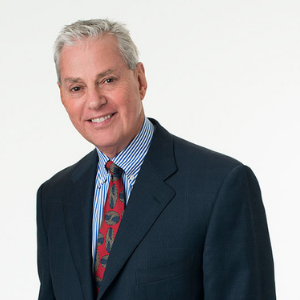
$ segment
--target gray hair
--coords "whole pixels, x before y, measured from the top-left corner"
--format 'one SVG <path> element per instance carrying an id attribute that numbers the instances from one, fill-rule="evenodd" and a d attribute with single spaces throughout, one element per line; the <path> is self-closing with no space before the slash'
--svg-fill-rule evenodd
<path id="1" fill-rule="evenodd" d="M 129 69 L 134 70 L 139 61 L 137 48 L 130 36 L 129 31 L 125 28 L 123 24 L 116 22 L 112 22 L 106 19 L 93 19 L 89 20 L 80 20 L 70 25 L 66 25 L 60 32 L 55 42 L 54 47 L 54 58 L 58 81 L 61 83 L 61 77 L 59 64 L 60 62 L 60 55 L 64 45 L 73 45 L 77 42 L 90 38 L 101 38 L 105 34 L 110 34 L 115 36 L 118 42 L 118 46 L 120 54 Z"/>

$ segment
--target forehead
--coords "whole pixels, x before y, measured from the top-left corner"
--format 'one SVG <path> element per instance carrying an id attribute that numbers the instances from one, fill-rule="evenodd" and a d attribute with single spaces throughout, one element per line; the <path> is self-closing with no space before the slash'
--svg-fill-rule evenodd
<path id="1" fill-rule="evenodd" d="M 106 70 L 104 69 L 109 69 L 123 66 L 125 63 L 122 58 L 119 51 L 118 44 L 116 37 L 107 34 L 99 38 L 90 38 L 78 41 L 71 45 L 65 45 L 62 49 L 60 57 L 60 70 L 62 75 L 66 75 L 70 73 L 80 73 L 84 70 L 92 71 L 93 69 L 97 69 L 97 72 L 102 72 Z"/>

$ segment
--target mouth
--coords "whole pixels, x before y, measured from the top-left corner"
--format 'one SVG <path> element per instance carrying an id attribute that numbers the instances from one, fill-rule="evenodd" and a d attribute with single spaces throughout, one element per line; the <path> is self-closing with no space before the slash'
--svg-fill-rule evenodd
<path id="1" fill-rule="evenodd" d="M 98 118 L 91 119 L 89 120 L 93 123 L 101 123 L 107 120 L 108 119 L 109 119 L 115 114 L 108 114 L 108 115 Z"/>

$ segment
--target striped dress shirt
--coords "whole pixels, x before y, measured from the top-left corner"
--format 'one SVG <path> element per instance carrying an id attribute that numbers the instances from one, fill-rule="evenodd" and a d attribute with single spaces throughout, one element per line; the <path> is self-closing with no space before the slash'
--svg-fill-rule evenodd
<path id="1" fill-rule="evenodd" d="M 123 169 L 122 177 L 125 191 L 126 203 L 127 204 L 137 176 L 140 170 L 142 164 L 150 146 L 154 131 L 154 126 L 146 117 L 142 127 L 138 134 L 127 147 L 114 157 L 112 160 L 116 165 Z M 93 267 L 95 260 L 95 254 L 98 234 L 102 219 L 103 212 L 108 190 L 110 178 L 110 175 L 105 166 L 107 162 L 110 158 L 97 149 L 99 159 L 95 185 L 92 228 L 92 245 Z"/>

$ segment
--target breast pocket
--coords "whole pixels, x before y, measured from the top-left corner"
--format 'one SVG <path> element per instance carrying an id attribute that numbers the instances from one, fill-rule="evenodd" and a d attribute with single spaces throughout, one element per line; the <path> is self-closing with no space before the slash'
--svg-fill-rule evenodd
<path id="1" fill-rule="evenodd" d="M 138 299 L 159 300 L 163 300 L 170 299 L 174 300 L 191 299 L 191 293 L 193 282 L 193 271 L 194 255 L 185 258 L 159 267 L 154 268 L 150 268 L 146 270 L 141 270 L 137 272 L 136 277 L 137 275 L 138 294 L 140 298 Z"/>

